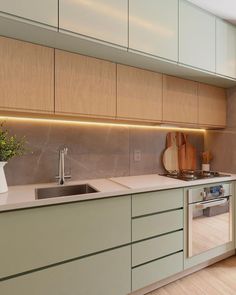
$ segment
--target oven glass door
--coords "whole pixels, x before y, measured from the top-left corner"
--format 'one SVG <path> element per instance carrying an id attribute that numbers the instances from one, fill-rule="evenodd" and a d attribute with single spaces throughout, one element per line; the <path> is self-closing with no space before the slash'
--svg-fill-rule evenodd
<path id="1" fill-rule="evenodd" d="M 213 201 L 194 203 L 188 205 L 188 257 L 191 257 L 226 243 L 232 241 L 232 206 L 231 197 L 224 197 Z"/>

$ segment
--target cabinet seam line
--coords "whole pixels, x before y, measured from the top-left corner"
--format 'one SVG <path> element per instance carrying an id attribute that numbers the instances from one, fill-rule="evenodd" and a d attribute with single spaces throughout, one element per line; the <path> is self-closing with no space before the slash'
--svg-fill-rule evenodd
<path id="1" fill-rule="evenodd" d="M 159 260 L 169 257 L 176 254 L 181 253 L 184 251 L 182 250 L 178 250 L 180 251 L 176 251 L 174 252 L 163 256 L 155 259 L 153 259 L 149 261 L 136 265 L 133 267 L 131 268 L 134 269 L 135 269 L 148 264 L 151 263 L 152 263 Z"/>
<path id="2" fill-rule="evenodd" d="M 54 89 L 54 110 L 53 110 L 55 115 L 56 111 L 56 50 L 54 47 L 54 64 L 53 71 L 54 77 L 53 76 L 54 83 L 54 87 L 53 85 Z"/>
<path id="3" fill-rule="evenodd" d="M 137 219 L 146 217 L 160 214 L 171 212 L 176 211 L 183 210 L 183 206 L 179 207 L 176 208 L 172 209 L 171 209 L 160 211 L 150 213 L 136 216 L 132 217 L 132 219 Z"/>
<path id="4" fill-rule="evenodd" d="M 37 272 L 47 269 L 59 266 L 65 264 L 80 260 L 93 256 L 105 253 L 111 251 L 119 249 L 131 245 L 131 243 L 127 243 L 125 244 L 124 244 L 110 248 L 103 250 L 80 256 L 64 260 L 54 263 L 49 264 L 44 266 L 32 269 L 18 273 L 4 277 L 0 278 L 0 282 L 2 282 L 11 279 Z"/>
<path id="5" fill-rule="evenodd" d="M 59 33 L 59 11 L 60 13 L 59 8 L 59 0 L 58 1 L 58 8 L 57 6 L 58 10 L 57 12 L 58 14 L 57 20 L 58 24 L 57 30 Z"/>

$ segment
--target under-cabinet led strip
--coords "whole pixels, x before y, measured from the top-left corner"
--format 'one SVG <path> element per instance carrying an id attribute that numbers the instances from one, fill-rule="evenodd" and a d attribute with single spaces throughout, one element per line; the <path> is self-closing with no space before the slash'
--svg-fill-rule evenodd
<path id="1" fill-rule="evenodd" d="M 31 118 L 27 117 L 5 116 L 0 116 L 0 120 L 5 121 L 14 121 L 42 123 L 50 123 L 59 124 L 76 125 L 99 126 L 104 127 L 108 126 L 113 127 L 125 127 L 134 128 L 145 129 L 166 130 L 182 131 L 191 132 L 203 132 L 207 131 L 205 129 L 189 128 L 184 127 L 168 126 L 144 125 L 138 124 L 118 123 L 120 122 L 115 123 L 103 122 L 83 121 L 79 121 L 67 119 L 57 119 L 51 118 L 53 119 L 43 118 Z"/>

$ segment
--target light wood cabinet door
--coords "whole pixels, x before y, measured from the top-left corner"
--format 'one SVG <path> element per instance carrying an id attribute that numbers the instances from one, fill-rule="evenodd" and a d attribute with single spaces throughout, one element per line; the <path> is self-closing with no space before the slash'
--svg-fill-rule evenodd
<path id="1" fill-rule="evenodd" d="M 212 15 L 189 2 L 185 0 L 180 0 L 179 15 L 179 62 L 191 66 L 213 72 L 215 72 L 215 16 Z"/>
<path id="2" fill-rule="evenodd" d="M 31 273 L 16 277 L 15 278 L 0 282 L 0 294 L 5 295 L 41 295 L 45 294 L 56 295 L 70 295 L 74 294 L 79 295 L 125 295 L 131 292 L 131 246 L 126 246 L 110 251 L 105 252 L 85 258 L 73 261 Z"/>
<path id="3" fill-rule="evenodd" d="M 117 64 L 117 117 L 122 118 L 153 121 L 161 121 L 162 117 L 162 75 L 160 74 L 132 67 Z"/>
<path id="4" fill-rule="evenodd" d="M 55 111 L 57 114 L 74 115 L 87 115 L 111 117 L 115 117 L 116 111 L 116 64 L 107 61 L 58 50 L 56 50 L 55 55 Z"/>
<path id="5" fill-rule="evenodd" d="M 0 37 L 0 87 L 1 91 L 0 100 L 0 109 L 4 110 L 30 112 L 50 113 L 54 111 L 54 51 L 53 49 L 16 40 L 3 37 Z"/>
<path id="6" fill-rule="evenodd" d="M 18 1 L 12 0 L 0 0 L 0 11 L 3 12 L 16 16 L 27 19 L 35 21 L 41 23 L 56 27 L 58 26 L 58 0 L 22 0 Z"/>
<path id="7" fill-rule="evenodd" d="M 163 77 L 163 121 L 184 123 L 197 124 L 198 118 L 198 107 L 197 86 L 197 82 L 192 81 L 174 77 L 165 75 Z"/>
<path id="8" fill-rule="evenodd" d="M 216 72 L 223 75 L 231 77 L 236 78 L 236 27 L 220 19 L 217 19 L 216 22 Z"/>
<path id="9" fill-rule="evenodd" d="M 206 125 L 210 125 L 223 127 L 226 126 L 226 115 L 227 103 L 226 92 L 224 88 L 220 88 L 218 87 L 205 84 L 199 83 L 198 89 L 199 103 L 199 124 Z"/>
<path id="10" fill-rule="evenodd" d="M 83 1 L 61 0 L 59 2 L 59 28 L 93 38 L 122 46 L 127 47 L 128 41 L 128 0 L 95 0 Z"/>
<path id="11" fill-rule="evenodd" d="M 129 0 L 129 48 L 140 51 L 172 60 L 177 61 L 178 59 L 178 0 L 150 0 L 146 1 L 140 0 Z"/>
<path id="12" fill-rule="evenodd" d="M 121 198 L 114 198 L 59 205 L 8 212 L 4 212 L 0 214 L 0 230 L 1 234 L 0 245 L 0 259 L 1 263 L 0 272 L 0 278 L 46 266 L 55 263 L 75 258 L 131 243 L 131 200 L 129 196 Z"/>

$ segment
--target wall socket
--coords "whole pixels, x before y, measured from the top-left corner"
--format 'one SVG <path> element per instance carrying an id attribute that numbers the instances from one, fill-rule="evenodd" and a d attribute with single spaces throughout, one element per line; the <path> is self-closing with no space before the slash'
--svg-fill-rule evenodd
<path id="1" fill-rule="evenodd" d="M 141 150 L 134 150 L 134 161 L 136 162 L 140 162 L 141 160 Z"/>

